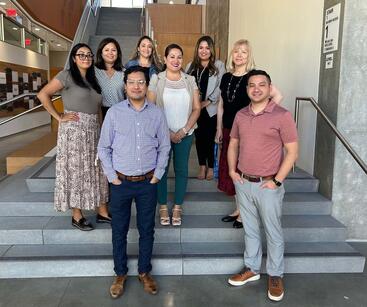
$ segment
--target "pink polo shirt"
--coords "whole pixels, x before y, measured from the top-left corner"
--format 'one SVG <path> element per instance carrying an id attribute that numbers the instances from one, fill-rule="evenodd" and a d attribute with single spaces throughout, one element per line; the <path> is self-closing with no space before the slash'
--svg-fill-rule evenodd
<path id="1" fill-rule="evenodd" d="M 270 101 L 264 110 L 257 114 L 253 112 L 250 105 L 240 110 L 236 115 L 230 135 L 233 138 L 239 139 L 239 146 L 238 169 L 245 174 L 255 176 L 267 176 L 277 174 L 283 159 L 283 145 L 289 143 L 296 142 L 298 139 L 296 126 L 294 121 L 290 112 L 284 108 L 271 101 Z"/>

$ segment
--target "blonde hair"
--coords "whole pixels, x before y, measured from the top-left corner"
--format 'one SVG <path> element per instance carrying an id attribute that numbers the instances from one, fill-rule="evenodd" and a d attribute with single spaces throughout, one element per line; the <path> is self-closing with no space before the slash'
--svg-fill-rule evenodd
<path id="1" fill-rule="evenodd" d="M 233 47 L 230 53 L 229 62 L 228 60 L 229 64 L 228 68 L 231 73 L 233 73 L 235 70 L 235 66 L 232 59 L 234 50 L 241 46 L 245 46 L 247 49 L 248 54 L 246 66 L 246 72 L 247 72 L 255 68 L 255 62 L 253 56 L 252 48 L 250 43 L 248 40 L 244 39 L 239 39 L 241 40 L 237 40 L 233 45 Z"/>

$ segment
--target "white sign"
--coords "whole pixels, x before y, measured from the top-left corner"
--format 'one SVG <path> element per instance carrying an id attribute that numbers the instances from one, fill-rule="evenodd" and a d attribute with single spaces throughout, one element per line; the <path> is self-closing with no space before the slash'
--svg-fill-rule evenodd
<path id="1" fill-rule="evenodd" d="M 0 72 L 0 84 L 6 84 L 6 73 L 4 72 Z"/>
<path id="2" fill-rule="evenodd" d="M 28 73 L 23 73 L 23 83 L 28 83 Z"/>
<path id="3" fill-rule="evenodd" d="M 12 81 L 14 82 L 18 82 L 19 81 L 18 78 L 18 72 L 16 71 L 12 71 Z"/>
<path id="4" fill-rule="evenodd" d="M 326 10 L 325 19 L 324 32 L 323 49 L 323 53 L 326 53 L 336 51 L 338 48 L 339 26 L 340 20 L 340 15 L 341 5 L 340 3 Z"/>
<path id="5" fill-rule="evenodd" d="M 13 90 L 13 94 L 14 96 L 18 96 L 19 94 L 19 88 L 18 84 L 13 84 L 12 88 Z"/>
<path id="6" fill-rule="evenodd" d="M 326 54 L 325 61 L 325 69 L 329 69 L 333 68 L 333 53 L 329 53 L 331 54 Z"/>

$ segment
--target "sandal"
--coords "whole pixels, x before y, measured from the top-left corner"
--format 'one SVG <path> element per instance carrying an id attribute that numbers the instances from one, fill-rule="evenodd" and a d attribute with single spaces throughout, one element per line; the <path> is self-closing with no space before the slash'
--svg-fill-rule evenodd
<path id="1" fill-rule="evenodd" d="M 180 226 L 182 221 L 181 217 L 182 211 L 182 210 L 181 206 L 175 206 L 172 210 L 172 225 L 175 226 Z"/>
<path id="2" fill-rule="evenodd" d="M 170 218 L 168 213 L 168 209 L 166 205 L 164 206 L 160 206 L 159 213 L 160 219 L 160 223 L 162 226 L 166 226 L 170 225 Z"/>

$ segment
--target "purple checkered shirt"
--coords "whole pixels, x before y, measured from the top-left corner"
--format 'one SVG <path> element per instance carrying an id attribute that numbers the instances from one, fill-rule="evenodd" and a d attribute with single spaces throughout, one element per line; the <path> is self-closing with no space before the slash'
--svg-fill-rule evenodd
<path id="1" fill-rule="evenodd" d="M 156 105 L 145 101 L 143 108 L 139 112 L 134 108 L 127 99 L 121 102 L 111 107 L 107 113 L 102 126 L 100 139 L 98 146 L 98 155 L 101 161 L 104 172 L 110 182 L 117 178 L 116 171 L 124 174 L 128 176 L 136 176 L 145 174 L 155 168 L 154 176 L 161 180 L 167 165 L 170 148 L 170 140 L 169 131 L 164 114 Z"/>

